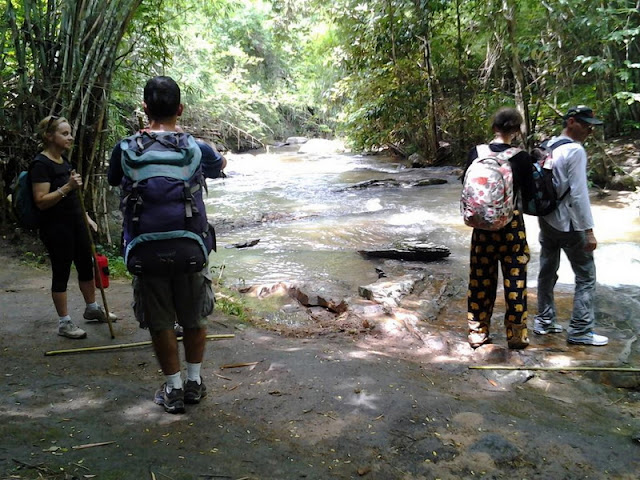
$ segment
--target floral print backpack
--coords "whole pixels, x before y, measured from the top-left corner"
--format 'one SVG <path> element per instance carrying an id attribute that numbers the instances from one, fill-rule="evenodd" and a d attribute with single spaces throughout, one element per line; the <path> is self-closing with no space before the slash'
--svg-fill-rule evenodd
<path id="1" fill-rule="evenodd" d="M 478 158 L 474 160 L 467 170 L 464 179 L 460 205 L 461 213 L 466 225 L 479 229 L 493 231 L 499 230 L 506 226 L 513 217 L 515 205 L 513 182 L 513 174 L 509 160 L 521 150 L 517 148 L 510 148 L 502 152 L 493 152 L 488 145 L 477 145 Z"/>

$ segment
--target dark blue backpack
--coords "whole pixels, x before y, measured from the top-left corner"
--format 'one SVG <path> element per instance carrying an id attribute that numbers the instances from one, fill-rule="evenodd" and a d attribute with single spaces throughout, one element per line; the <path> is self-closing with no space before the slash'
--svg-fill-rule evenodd
<path id="1" fill-rule="evenodd" d="M 27 229 L 34 230 L 38 228 L 40 223 L 40 211 L 35 204 L 33 197 L 33 190 L 29 172 L 31 167 L 32 163 L 27 170 L 20 172 L 14 181 L 11 186 L 12 198 L 12 206 L 13 212 L 20 226 Z"/>
<path id="2" fill-rule="evenodd" d="M 525 214 L 536 216 L 544 216 L 555 210 L 559 204 L 569 192 L 570 188 L 560 196 L 558 196 L 553 182 L 553 176 L 552 169 L 544 164 L 551 160 L 554 148 L 573 142 L 568 139 L 560 139 L 550 147 L 548 144 L 548 140 L 533 149 L 531 154 L 533 159 L 532 168 L 534 187 L 531 198 L 526 199 L 523 203 L 523 210 Z"/>
<path id="3" fill-rule="evenodd" d="M 207 264 L 209 254 L 215 247 L 215 234 L 208 223 L 203 198 L 203 190 L 206 186 L 201 166 L 201 152 L 192 135 L 173 132 L 154 132 L 142 131 L 121 141 L 122 156 L 121 160 L 124 173 L 121 207 L 124 216 L 123 229 L 123 241 L 125 262 L 129 271 L 136 275 L 170 276 L 201 271 Z"/>

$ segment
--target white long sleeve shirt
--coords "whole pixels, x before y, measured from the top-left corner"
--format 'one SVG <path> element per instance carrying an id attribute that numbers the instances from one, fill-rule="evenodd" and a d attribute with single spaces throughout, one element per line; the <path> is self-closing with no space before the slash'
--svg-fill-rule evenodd
<path id="1" fill-rule="evenodd" d="M 565 193 L 570 187 L 570 191 L 561 202 L 556 210 L 542 218 L 555 229 L 565 232 L 573 230 L 584 231 L 593 228 L 594 224 L 589 197 L 587 177 L 587 154 L 580 142 L 572 142 L 558 147 L 553 151 L 552 164 L 555 188 L 559 197 Z M 561 139 L 570 139 L 562 135 L 549 140 L 550 145 Z"/>

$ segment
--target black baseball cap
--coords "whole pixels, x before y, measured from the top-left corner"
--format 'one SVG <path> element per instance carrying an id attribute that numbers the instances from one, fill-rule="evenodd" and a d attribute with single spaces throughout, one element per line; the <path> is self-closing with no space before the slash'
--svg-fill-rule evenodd
<path id="1" fill-rule="evenodd" d="M 577 105 L 579 106 L 569 108 L 569 109 L 563 118 L 566 119 L 573 117 L 581 121 L 594 125 L 601 125 L 604 123 L 600 120 L 595 118 L 594 114 L 592 109 L 584 105 Z"/>

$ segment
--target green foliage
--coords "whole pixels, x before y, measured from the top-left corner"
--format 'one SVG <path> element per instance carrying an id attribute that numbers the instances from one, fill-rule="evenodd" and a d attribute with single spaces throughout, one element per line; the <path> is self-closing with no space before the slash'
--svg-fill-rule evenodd
<path id="1" fill-rule="evenodd" d="M 31 267 L 40 268 L 47 264 L 48 260 L 46 253 L 39 253 L 28 251 L 24 251 L 21 258 L 21 263 L 31 266 Z"/>
<path id="2" fill-rule="evenodd" d="M 435 128 L 438 140 L 453 143 L 453 151 L 461 151 L 479 139 L 487 139 L 487 119 L 498 107 L 515 104 L 518 98 L 514 58 L 523 68 L 522 97 L 531 114 L 531 127 L 558 128 L 558 115 L 571 104 L 590 104 L 606 118 L 609 134 L 619 133 L 623 125 L 635 125 L 640 119 L 640 109 L 638 104 L 640 51 L 638 42 L 640 15 L 634 2 L 626 0 L 603 2 L 591 0 L 516 1 L 356 0 L 340 0 L 331 7 L 336 19 L 341 60 L 347 75 L 337 84 L 336 95 L 345 105 L 341 120 L 355 147 L 375 149 L 387 143 L 402 147 L 407 153 L 418 150 L 432 158 L 435 154 L 424 139 Z"/>
<path id="3" fill-rule="evenodd" d="M 250 312 L 241 299 L 239 298 L 227 295 L 222 296 L 217 294 L 216 299 L 216 309 L 227 315 L 235 316 L 242 321 L 249 321 L 251 317 Z"/>
<path id="4" fill-rule="evenodd" d="M 165 74 L 173 77 L 181 84 L 186 107 L 183 123 L 197 130 L 213 129 L 221 143 L 233 149 L 236 127 L 260 139 L 280 139 L 293 134 L 326 134 L 332 131 L 334 111 L 326 100 L 336 75 L 332 74 L 331 50 L 335 41 L 326 25 L 323 11 L 311 2 L 263 1 L 234 2 L 223 0 L 209 2 L 148 0 L 136 14 L 120 50 L 129 52 L 123 58 L 114 86 L 111 118 L 121 125 L 117 133 L 121 134 L 137 126 L 130 113 L 140 104 L 141 87 L 150 75 Z"/>

